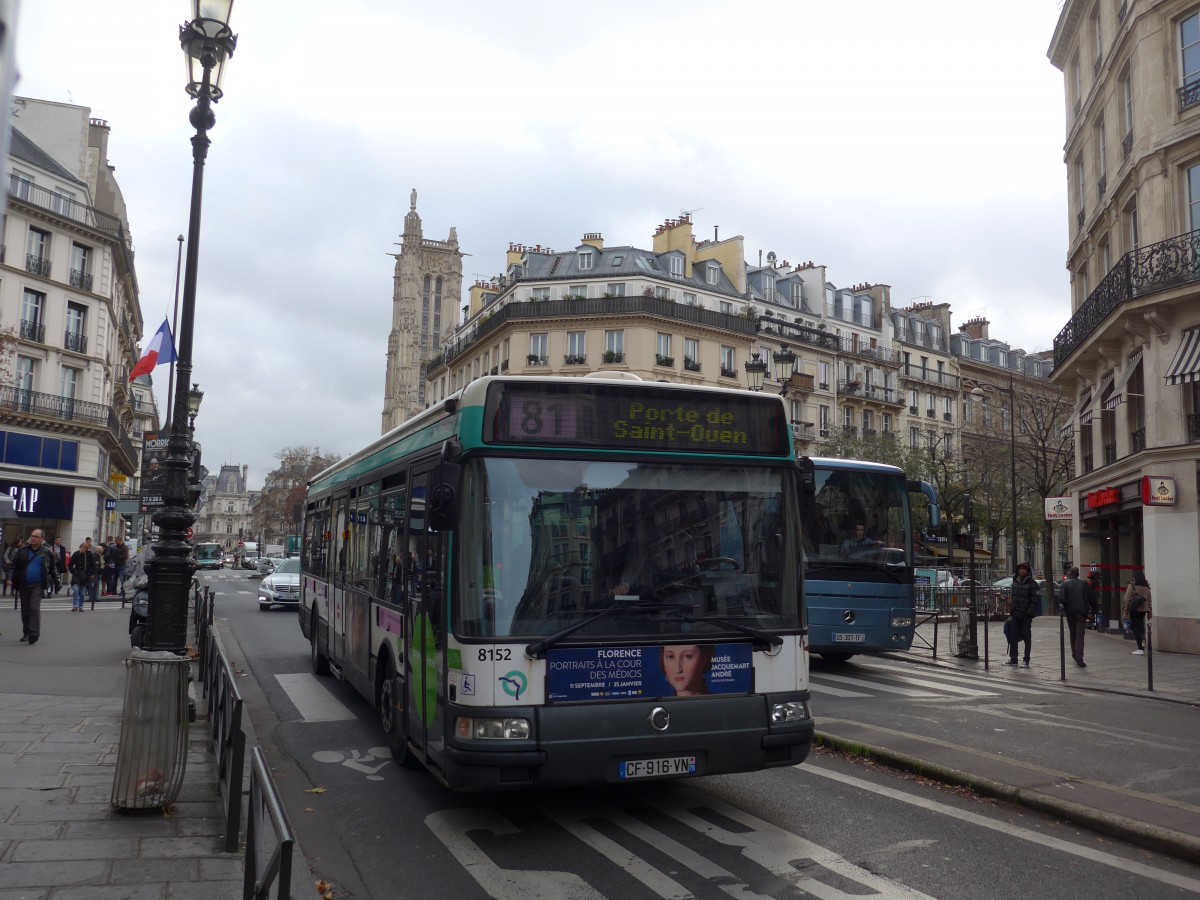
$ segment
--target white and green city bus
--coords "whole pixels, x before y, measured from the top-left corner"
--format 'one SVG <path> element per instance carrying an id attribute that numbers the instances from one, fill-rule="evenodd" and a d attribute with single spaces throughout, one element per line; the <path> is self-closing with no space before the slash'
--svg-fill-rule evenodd
<path id="1" fill-rule="evenodd" d="M 799 501 L 805 471 L 796 459 L 783 400 L 752 392 L 591 377 L 483 377 L 315 477 L 307 489 L 303 538 L 300 621 L 318 675 L 333 669 L 374 704 L 393 755 L 403 764 L 424 765 L 452 789 L 481 790 L 605 783 L 747 771 L 803 762 L 813 740 L 803 602 Z"/>

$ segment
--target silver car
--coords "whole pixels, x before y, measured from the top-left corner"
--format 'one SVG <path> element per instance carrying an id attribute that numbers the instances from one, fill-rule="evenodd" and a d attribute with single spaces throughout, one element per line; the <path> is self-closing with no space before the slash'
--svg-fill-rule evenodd
<path id="1" fill-rule="evenodd" d="M 258 602 L 260 610 L 267 611 L 274 605 L 296 606 L 300 599 L 300 559 L 288 559 L 286 560 L 275 560 L 278 564 L 272 573 L 265 576 L 258 586 Z"/>
<path id="2" fill-rule="evenodd" d="M 278 564 L 284 561 L 279 557 L 260 557 L 256 563 L 256 569 L 259 575 L 265 576 L 270 574 L 274 571 Z"/>

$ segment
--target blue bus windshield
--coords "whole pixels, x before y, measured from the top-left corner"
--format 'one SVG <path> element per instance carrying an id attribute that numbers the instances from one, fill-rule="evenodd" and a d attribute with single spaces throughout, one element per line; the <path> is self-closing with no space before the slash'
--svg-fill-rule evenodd
<path id="1" fill-rule="evenodd" d="M 823 468 L 819 463 L 815 470 L 816 486 L 814 501 L 806 505 L 803 535 L 807 565 L 810 572 L 822 566 L 844 567 L 848 564 L 863 565 L 866 569 L 897 566 L 911 567 L 911 530 L 906 480 L 902 473 L 864 470 Z"/>

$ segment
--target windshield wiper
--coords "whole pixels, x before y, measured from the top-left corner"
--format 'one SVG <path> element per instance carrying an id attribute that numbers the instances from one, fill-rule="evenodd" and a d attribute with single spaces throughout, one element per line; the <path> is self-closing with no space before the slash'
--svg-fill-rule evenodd
<path id="1" fill-rule="evenodd" d="M 715 623 L 755 638 L 753 646 L 755 650 L 767 650 L 773 647 L 781 647 L 784 639 L 778 635 L 750 627 L 725 618 L 712 615 L 697 616 L 685 616 L 682 621 L 691 624 L 703 622 Z"/>
<path id="2" fill-rule="evenodd" d="M 620 602 L 605 608 L 594 615 L 571 625 L 551 635 L 531 642 L 525 648 L 526 655 L 532 659 L 540 659 L 545 657 L 545 653 L 564 639 L 600 619 L 616 613 L 641 613 L 694 608 L 693 604 L 645 604 L 636 602 Z"/>

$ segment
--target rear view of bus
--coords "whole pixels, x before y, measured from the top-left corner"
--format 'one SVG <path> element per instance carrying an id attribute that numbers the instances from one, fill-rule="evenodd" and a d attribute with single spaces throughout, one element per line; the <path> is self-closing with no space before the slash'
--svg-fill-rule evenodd
<path id="1" fill-rule="evenodd" d="M 804 504 L 805 585 L 810 651 L 830 660 L 843 661 L 856 654 L 910 649 L 915 629 L 915 601 L 910 487 L 933 497 L 933 489 L 922 482 L 909 482 L 901 468 L 878 463 L 814 457 L 815 492 Z M 934 503 L 929 514 L 935 525 L 939 514 Z"/>
<path id="2" fill-rule="evenodd" d="M 813 740 L 804 639 L 798 473 L 785 412 L 779 398 L 740 392 L 625 381 L 523 377 L 479 379 L 452 400 L 453 418 L 424 426 L 442 439 L 438 469 L 418 494 L 422 438 L 397 428 L 396 441 L 410 449 L 407 476 L 388 461 L 379 472 L 379 492 L 362 483 L 348 489 L 360 497 L 377 496 L 378 512 L 358 509 L 342 521 L 393 523 L 385 538 L 390 556 L 404 561 L 374 592 L 371 639 L 376 669 L 387 673 L 375 693 L 383 724 L 401 761 L 420 760 L 452 788 L 467 790 L 594 784 L 745 771 L 803 762 Z M 355 615 L 349 596 L 306 576 L 304 589 Z M 339 659 L 337 640 L 314 649 L 314 658 L 353 667 L 353 649 Z M 306 546 L 343 527 L 336 521 L 306 530 Z M 333 469 L 310 489 L 310 509 L 321 509 L 320 484 L 338 480 Z M 347 471 L 388 455 L 377 446 L 362 461 L 346 460 Z"/>

